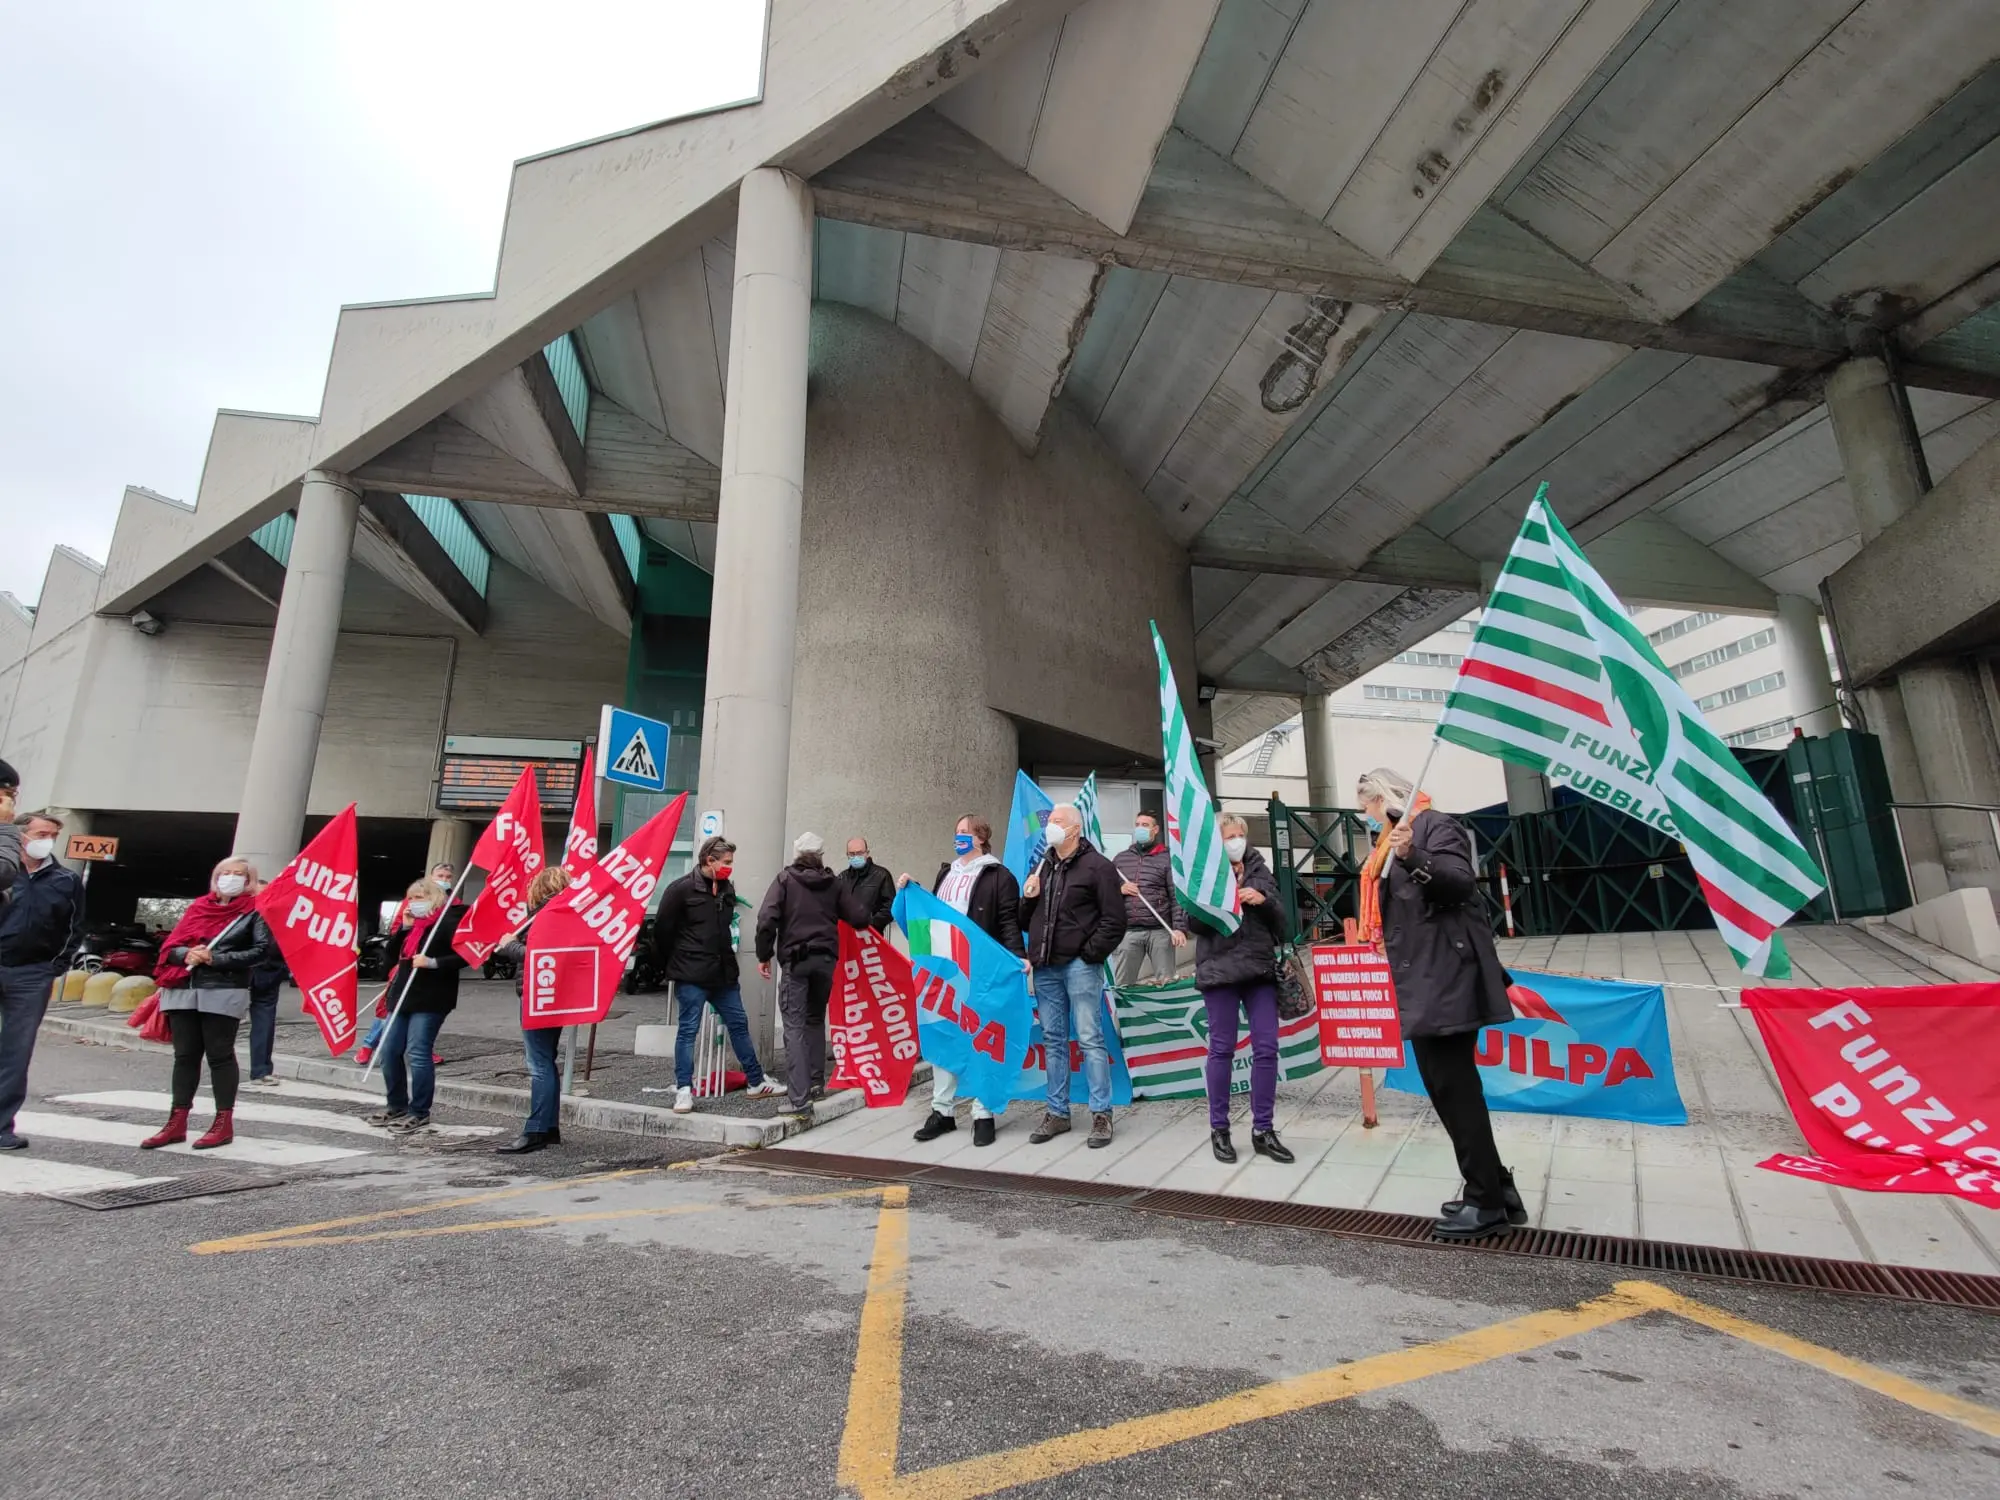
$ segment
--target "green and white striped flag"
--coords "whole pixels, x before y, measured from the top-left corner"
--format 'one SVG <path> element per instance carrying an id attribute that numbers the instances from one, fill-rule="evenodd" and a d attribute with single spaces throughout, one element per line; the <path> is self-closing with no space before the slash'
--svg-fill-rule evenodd
<path id="1" fill-rule="evenodd" d="M 1136 1099 L 1200 1098 L 1204 1095 L 1204 1070 L 1208 1041 L 1204 1003 L 1191 978 L 1160 985 L 1142 985 L 1115 991 L 1114 1012 Z M 1315 1010 L 1302 1017 L 1279 1023 L 1279 1079 L 1292 1080 L 1313 1075 L 1321 1070 L 1319 1019 Z M 1232 1093 L 1248 1091 L 1251 1054 L 1248 1030 L 1240 1030 L 1232 1068 Z"/>
<path id="2" fill-rule="evenodd" d="M 1103 834 L 1098 812 L 1098 793 L 1094 771 L 1088 774 L 1074 801 L 1079 816 L 1082 834 L 1101 854 L 1106 852 Z"/>
<path id="3" fill-rule="evenodd" d="M 1740 967 L 1761 978 L 1789 977 L 1790 963 L 1776 929 L 1825 887 L 1814 860 L 1716 735 L 1546 502 L 1546 483 L 1531 504 L 1439 721 L 1438 738 L 1538 770 L 1683 842 L 1716 924 Z"/>
<path id="4" fill-rule="evenodd" d="M 1174 894 L 1186 909 L 1224 931 L 1234 933 L 1241 918 L 1234 873 L 1222 847 L 1215 810 L 1197 758 L 1164 643 L 1154 622 L 1151 627 L 1159 667 L 1164 763 L 1164 802 Z"/>

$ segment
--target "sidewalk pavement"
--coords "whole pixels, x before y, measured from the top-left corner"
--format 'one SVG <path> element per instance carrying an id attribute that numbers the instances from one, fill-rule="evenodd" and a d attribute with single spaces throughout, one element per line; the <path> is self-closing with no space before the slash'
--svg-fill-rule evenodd
<path id="1" fill-rule="evenodd" d="M 1500 944 L 1510 968 L 1665 983 L 1677 1076 L 1691 1122 L 1683 1128 L 1496 1111 L 1494 1129 L 1535 1224 L 1545 1228 L 1992 1274 L 2000 1273 L 2000 1213 L 1933 1197 L 1856 1192 L 1764 1171 L 1755 1164 L 1772 1153 L 1804 1150 L 1750 1016 L 1731 1008 L 1741 978 L 1717 933 L 1706 931 L 1521 939 Z M 858 1112 L 791 1144 L 794 1150 L 936 1163 L 966 1168 L 1428 1215 L 1461 1187 L 1449 1141 L 1423 1096 L 1378 1089 L 1379 1129 L 1360 1125 L 1357 1073 L 1339 1068 L 1280 1086 L 1277 1126 L 1299 1161 L 1287 1168 L 1256 1157 L 1248 1150 L 1247 1100 L 1236 1102 L 1240 1164 L 1226 1167 L 1212 1159 L 1203 1100 L 1145 1102 L 1120 1112 L 1112 1147 L 1088 1151 L 1081 1131 L 1037 1147 L 1026 1140 L 1039 1111 L 1024 1103 L 1009 1111 L 993 1148 L 973 1149 L 966 1129 L 924 1145 L 910 1139 L 928 1104 L 914 1097 L 903 1109 Z M 1787 928 L 1797 984 L 1817 987 L 1947 983 L 1943 976 L 1850 926 Z"/>
<path id="2" fill-rule="evenodd" d="M 740 1094 L 698 1101 L 693 1115 L 671 1112 L 674 1072 L 672 1057 L 639 1057 L 634 1052 L 636 1026 L 666 1023 L 672 1010 L 667 992 L 630 996 L 620 993 L 598 1031 L 594 1064 L 586 1081 L 587 1029 L 577 1037 L 574 1092 L 562 1100 L 563 1125 L 640 1135 L 681 1137 L 736 1147 L 771 1146 L 809 1126 L 784 1112 L 784 1097 L 751 1100 Z M 521 1041 L 519 1002 L 512 983 L 469 980 L 460 985 L 460 1002 L 439 1033 L 437 1097 L 441 1103 L 526 1116 L 528 1071 Z M 273 1069 L 281 1077 L 348 1087 L 360 1087 L 362 1070 L 351 1058 L 330 1059 L 315 1022 L 304 1014 L 297 989 L 287 987 L 279 1002 Z M 152 1046 L 102 1008 L 60 1003 L 50 1008 L 43 1030 L 105 1044 L 146 1048 Z M 845 1091 L 814 1102 L 811 1125 L 821 1125 L 862 1108 L 859 1092 Z M 247 1023 L 239 1032 L 238 1055 L 247 1059 Z M 364 1005 L 363 1022 L 373 1024 L 372 1008 Z M 366 1086 L 380 1088 L 379 1067 Z"/>

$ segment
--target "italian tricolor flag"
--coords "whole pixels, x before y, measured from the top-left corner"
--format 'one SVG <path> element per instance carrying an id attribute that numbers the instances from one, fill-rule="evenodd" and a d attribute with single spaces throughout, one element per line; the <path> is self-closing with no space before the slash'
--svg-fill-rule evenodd
<path id="1" fill-rule="evenodd" d="M 1438 738 L 1528 767 L 1682 841 L 1719 931 L 1743 970 L 1767 978 L 1789 977 L 1790 965 L 1776 929 L 1825 887 L 1821 872 L 1800 841 L 1716 735 L 1547 503 L 1545 483 L 1536 493 L 1486 609 L 1437 728 Z"/>
<path id="2" fill-rule="evenodd" d="M 915 918 L 908 923 L 907 930 L 913 962 L 924 957 L 935 957 L 949 962 L 962 974 L 969 976 L 971 960 L 970 942 L 966 933 L 950 923 L 938 918 Z"/>

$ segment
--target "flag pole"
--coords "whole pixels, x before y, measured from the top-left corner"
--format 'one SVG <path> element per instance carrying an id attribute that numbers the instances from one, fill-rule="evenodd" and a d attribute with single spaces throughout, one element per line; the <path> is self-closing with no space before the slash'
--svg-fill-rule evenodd
<path id="1" fill-rule="evenodd" d="M 431 944 L 435 939 L 443 914 L 455 900 L 470 872 L 470 864 L 458 875 L 438 916 L 427 933 L 418 957 L 428 956 Z M 392 1010 L 383 1034 L 385 1042 L 405 1001 L 416 974 L 416 967 L 413 962 L 410 972 Z M 372 1054 L 369 1063 L 364 1069 L 361 1082 L 366 1083 L 383 1053 L 379 1045 Z"/>

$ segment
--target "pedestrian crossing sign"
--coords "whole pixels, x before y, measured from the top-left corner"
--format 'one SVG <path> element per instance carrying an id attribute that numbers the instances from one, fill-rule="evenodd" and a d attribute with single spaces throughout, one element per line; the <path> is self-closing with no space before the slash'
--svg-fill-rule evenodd
<path id="1" fill-rule="evenodd" d="M 670 733 L 669 724 L 610 705 L 604 705 L 600 719 L 598 747 L 602 777 L 609 781 L 651 792 L 665 792 L 667 785 L 667 756 Z"/>

